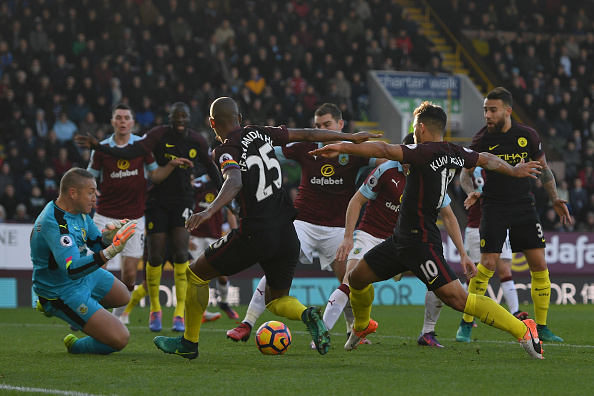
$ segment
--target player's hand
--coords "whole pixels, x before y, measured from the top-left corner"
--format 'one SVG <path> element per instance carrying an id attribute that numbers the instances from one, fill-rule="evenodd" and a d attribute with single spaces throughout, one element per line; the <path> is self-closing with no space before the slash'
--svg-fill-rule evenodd
<path id="1" fill-rule="evenodd" d="M 463 272 L 467 277 L 469 279 L 475 277 L 477 273 L 477 269 L 476 266 L 472 260 L 471 260 L 466 252 L 463 252 L 463 254 L 461 254 L 461 264 L 463 271 Z"/>
<path id="2" fill-rule="evenodd" d="M 121 220 L 109 221 L 101 231 L 102 238 L 105 244 L 111 244 L 117 232 L 125 225 L 131 221 L 128 219 L 123 219 Z"/>
<path id="3" fill-rule="evenodd" d="M 480 198 L 481 194 L 478 192 L 472 192 L 472 193 L 468 195 L 464 202 L 464 206 L 467 210 L 476 203 L 476 201 Z"/>
<path id="4" fill-rule="evenodd" d="M 78 135 L 74 136 L 74 140 L 77 145 L 81 147 L 91 148 L 95 147 L 99 145 L 99 141 L 95 138 L 89 134 L 85 135 Z"/>
<path id="5" fill-rule="evenodd" d="M 558 198 L 554 201 L 553 206 L 555 211 L 559 217 L 562 224 L 572 223 L 572 220 L 567 207 L 566 205 L 567 201 L 559 198 Z"/>
<path id="6" fill-rule="evenodd" d="M 537 175 L 541 175 L 540 169 L 542 169 L 542 166 L 539 161 L 531 161 L 526 163 L 522 158 L 521 161 L 514 167 L 515 175 L 520 178 L 525 177 L 530 177 L 536 179 Z"/>
<path id="7" fill-rule="evenodd" d="M 353 134 L 351 134 L 350 139 L 346 139 L 357 144 L 366 141 L 371 138 L 378 138 L 382 136 L 382 134 L 378 134 L 370 133 L 365 131 L 361 131 Z"/>
<path id="8" fill-rule="evenodd" d="M 128 240 L 135 234 L 137 225 L 135 220 L 131 221 L 121 228 L 119 230 L 115 235 L 113 239 L 112 244 L 102 251 L 106 259 L 109 260 L 115 257 L 119 253 L 123 250 Z"/>
<path id="9" fill-rule="evenodd" d="M 314 156 L 318 155 L 323 157 L 326 158 L 334 158 L 336 157 L 340 154 L 341 150 L 340 152 L 341 143 L 338 143 L 334 144 L 330 144 L 309 152 L 310 155 Z"/>
<path id="10" fill-rule="evenodd" d="M 210 219 L 212 215 L 208 210 L 204 210 L 204 211 L 197 213 L 192 214 L 186 223 L 186 228 L 190 231 L 191 231 L 197 228 L 203 223 Z"/>
<path id="11" fill-rule="evenodd" d="M 194 166 L 192 161 L 186 158 L 183 158 L 180 157 L 173 159 L 168 163 L 171 165 L 175 167 L 192 167 Z"/>
<path id="12" fill-rule="evenodd" d="M 348 257 L 349 254 L 352 249 L 354 244 L 353 239 L 352 237 L 348 238 L 349 237 L 345 237 L 338 247 L 336 254 L 336 260 L 339 261 L 345 261 Z"/>

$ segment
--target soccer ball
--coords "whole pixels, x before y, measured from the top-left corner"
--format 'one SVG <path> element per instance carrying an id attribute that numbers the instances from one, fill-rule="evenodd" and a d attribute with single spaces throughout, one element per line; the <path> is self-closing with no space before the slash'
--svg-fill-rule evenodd
<path id="1" fill-rule="evenodd" d="M 283 354 L 287 351 L 291 344 L 291 334 L 287 326 L 281 322 L 277 321 L 268 321 L 260 326 L 260 327 L 257 331 L 255 339 L 256 345 L 260 351 L 262 353 L 266 355 L 278 355 Z"/>

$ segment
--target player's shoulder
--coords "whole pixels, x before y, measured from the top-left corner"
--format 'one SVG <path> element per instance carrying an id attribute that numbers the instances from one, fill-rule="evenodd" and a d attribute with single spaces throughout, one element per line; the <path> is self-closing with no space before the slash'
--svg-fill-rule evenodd
<path id="1" fill-rule="evenodd" d="M 389 160 L 377 166 L 376 171 L 380 174 L 382 174 L 391 171 L 391 170 L 403 172 L 402 164 L 399 161 Z"/>
<path id="2" fill-rule="evenodd" d="M 531 137 L 535 137 L 539 138 L 538 132 L 533 128 L 526 124 L 519 122 L 514 122 L 516 121 L 512 122 L 512 127 L 518 132 L 523 134 L 527 134 Z"/>
<path id="3" fill-rule="evenodd" d="M 193 130 L 189 129 L 188 130 L 188 137 L 193 140 L 196 141 L 197 141 L 201 144 L 207 144 L 207 142 L 205 138 L 199 133 Z"/>

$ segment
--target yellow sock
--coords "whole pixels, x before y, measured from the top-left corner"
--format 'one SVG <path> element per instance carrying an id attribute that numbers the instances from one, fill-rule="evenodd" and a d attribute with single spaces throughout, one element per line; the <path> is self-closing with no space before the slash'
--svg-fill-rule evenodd
<path id="1" fill-rule="evenodd" d="M 468 293 L 483 296 L 486 292 L 489 280 L 493 276 L 494 272 L 488 269 L 479 263 L 477 266 L 477 275 L 471 279 L 468 288 Z M 473 317 L 464 313 L 463 318 L 464 322 L 473 322 Z"/>
<path id="2" fill-rule="evenodd" d="M 145 268 L 147 284 L 148 294 L 150 298 L 150 311 L 154 312 L 161 311 L 161 307 L 159 297 L 159 290 L 162 271 L 162 266 L 152 266 L 147 262 L 146 268 Z"/>
<path id="3" fill-rule="evenodd" d="M 469 293 L 465 307 L 464 312 L 477 318 L 482 322 L 488 325 L 508 332 L 513 335 L 516 339 L 523 337 L 526 332 L 526 325 L 511 314 L 504 308 L 491 299 L 485 296 L 481 296 Z"/>
<path id="4" fill-rule="evenodd" d="M 357 290 L 350 286 L 350 300 L 354 318 L 354 324 L 353 329 L 356 331 L 362 331 L 369 325 L 371 308 L 374 297 L 374 288 L 372 283 L 362 290 Z"/>
<path id="5" fill-rule="evenodd" d="M 187 284 L 186 271 L 190 262 L 188 261 L 184 263 L 174 263 L 174 276 L 176 291 L 176 297 L 177 303 L 174 312 L 174 317 L 177 316 L 184 317 L 184 313 L 186 294 Z"/>
<path id="6" fill-rule="evenodd" d="M 293 320 L 301 320 L 301 316 L 303 312 L 307 309 L 297 298 L 290 296 L 283 296 L 272 301 L 267 304 L 266 307 L 268 310 L 276 315 L 284 317 Z"/>
<path id="7" fill-rule="evenodd" d="M 546 271 L 531 272 L 531 296 L 533 301 L 535 314 L 535 322 L 539 325 L 546 325 L 550 299 L 551 284 L 549 276 L 549 270 L 544 270 Z"/>
<path id="8" fill-rule="evenodd" d="M 185 327 L 184 338 L 189 341 L 198 343 L 199 339 L 199 335 L 204 312 L 207 307 L 209 299 L 209 281 L 203 280 L 193 273 L 189 266 L 186 271 L 187 283 L 185 313 Z"/>
<path id="9" fill-rule="evenodd" d="M 144 286 L 144 284 L 142 284 L 132 292 L 130 300 L 124 311 L 125 314 L 129 314 L 135 306 L 139 304 L 140 300 L 145 297 L 148 293 L 148 292 Z"/>

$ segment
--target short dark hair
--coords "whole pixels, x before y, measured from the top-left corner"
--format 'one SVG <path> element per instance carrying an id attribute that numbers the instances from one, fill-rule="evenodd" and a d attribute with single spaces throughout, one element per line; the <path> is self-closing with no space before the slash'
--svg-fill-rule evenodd
<path id="1" fill-rule="evenodd" d="M 131 115 L 134 120 L 135 116 L 133 109 L 129 106 L 125 104 L 121 103 L 119 103 L 112 108 L 112 113 L 111 111 L 112 119 L 115 114 L 116 110 L 126 110 L 130 111 Z"/>
<path id="2" fill-rule="evenodd" d="M 85 169 L 76 167 L 67 171 L 63 176 L 60 182 L 60 194 L 66 194 L 70 188 L 74 188 L 78 190 L 82 187 L 84 183 L 84 179 L 94 179 L 94 175 L 90 172 Z"/>
<path id="3" fill-rule="evenodd" d="M 319 117 L 323 116 L 327 114 L 331 114 L 332 118 L 337 122 L 342 119 L 342 113 L 341 111 L 336 104 L 330 103 L 324 103 L 316 110 L 314 116 Z"/>
<path id="4" fill-rule="evenodd" d="M 513 101 L 512 94 L 506 89 L 502 87 L 496 87 L 491 91 L 487 94 L 486 99 L 491 100 L 500 100 L 505 104 L 510 107 L 513 107 Z"/>
<path id="5" fill-rule="evenodd" d="M 402 144 L 408 145 L 410 144 L 414 144 L 414 133 L 408 133 L 404 138 L 402 141 Z"/>
<path id="6" fill-rule="evenodd" d="M 413 114 L 417 119 L 418 123 L 422 123 L 438 131 L 442 134 L 445 130 L 447 122 L 447 116 L 444 110 L 439 106 L 427 101 L 425 101 L 415 109 Z"/>

